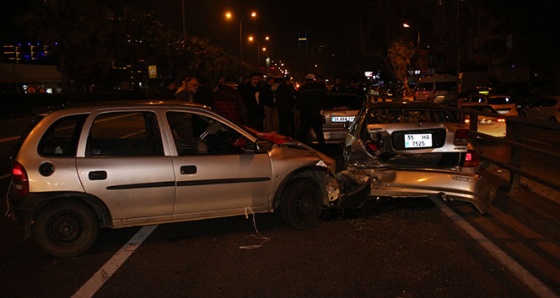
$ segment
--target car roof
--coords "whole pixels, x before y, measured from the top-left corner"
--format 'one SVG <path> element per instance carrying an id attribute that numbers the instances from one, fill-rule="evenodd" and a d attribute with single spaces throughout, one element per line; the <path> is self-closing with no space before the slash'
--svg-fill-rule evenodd
<path id="1" fill-rule="evenodd" d="M 391 102 L 373 102 L 368 104 L 368 109 L 391 108 L 407 108 L 416 109 L 420 108 L 429 109 L 446 109 L 439 104 L 428 102 L 403 101 L 393 101 Z"/>
<path id="2" fill-rule="evenodd" d="M 176 100 L 154 100 L 144 99 L 142 100 L 120 100 L 108 101 L 86 102 L 72 102 L 58 106 L 52 106 L 40 107 L 32 111 L 36 114 L 44 116 L 53 112 L 63 110 L 70 113 L 78 113 L 83 112 L 85 113 L 97 110 L 112 109 L 143 108 L 147 107 L 170 108 L 184 108 L 186 107 L 210 110 L 210 107 L 200 104 Z"/>
<path id="3" fill-rule="evenodd" d="M 483 102 L 470 102 L 466 101 L 464 102 L 458 102 L 457 105 L 460 106 L 489 106 L 491 105 Z"/>

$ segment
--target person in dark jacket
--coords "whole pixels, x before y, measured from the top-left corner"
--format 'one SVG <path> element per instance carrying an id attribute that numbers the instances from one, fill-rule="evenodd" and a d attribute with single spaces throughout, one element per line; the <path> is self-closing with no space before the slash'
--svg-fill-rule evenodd
<path id="1" fill-rule="evenodd" d="M 259 85 L 261 78 L 260 74 L 255 73 L 251 75 L 250 80 L 244 87 L 243 85 L 242 93 L 247 111 L 248 126 L 252 128 L 262 132 L 263 130 L 264 111 L 263 107 L 259 101 Z"/>
<path id="2" fill-rule="evenodd" d="M 240 92 L 236 90 L 236 82 L 234 77 L 226 77 L 222 85 L 217 91 L 213 93 L 211 107 L 219 114 L 232 121 L 242 124 L 247 125 L 247 113 L 244 100 Z"/>
<path id="3" fill-rule="evenodd" d="M 317 136 L 318 146 L 321 151 L 325 146 L 325 141 L 323 133 L 321 116 L 320 112 L 325 101 L 326 101 L 327 93 L 325 89 L 315 83 L 315 77 L 312 73 L 305 76 L 306 82 L 299 90 L 296 99 L 296 106 L 300 112 L 300 137 L 302 141 L 309 144 L 310 143 L 309 134 L 309 130 L 311 127 Z"/>
<path id="4" fill-rule="evenodd" d="M 283 135 L 290 136 L 295 136 L 296 132 L 295 133 L 294 115 L 295 97 L 297 92 L 293 85 L 290 77 L 285 77 L 282 81 L 278 86 L 276 92 L 276 102 L 278 110 L 279 122 L 279 133 Z"/>
<path id="5" fill-rule="evenodd" d="M 264 130 L 267 132 L 278 131 L 278 113 L 275 100 L 275 93 L 272 89 L 275 83 L 275 79 L 272 77 L 267 77 L 264 84 L 260 90 L 259 97 L 260 104 L 263 106 L 265 118 L 264 121 Z"/>

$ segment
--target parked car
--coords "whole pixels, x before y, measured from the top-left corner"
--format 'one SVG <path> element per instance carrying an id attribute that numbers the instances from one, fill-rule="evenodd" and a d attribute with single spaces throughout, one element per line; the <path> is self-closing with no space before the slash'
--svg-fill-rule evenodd
<path id="1" fill-rule="evenodd" d="M 507 95 L 489 94 L 490 95 L 480 94 L 474 94 L 462 100 L 459 100 L 458 104 L 461 104 L 463 102 L 478 103 L 487 104 L 489 105 L 500 114 L 506 116 L 518 116 L 517 105 L 513 101 L 511 96 Z"/>
<path id="2" fill-rule="evenodd" d="M 282 139 L 273 145 L 264 134 L 258 135 L 214 113 L 207 107 L 201 105 L 169 101 L 148 101 L 142 102 L 120 101 L 71 106 L 47 111 L 39 117 L 18 143 L 12 155 L 12 177 L 7 196 L 9 217 L 25 227 L 26 235 L 32 233 L 39 246 L 49 254 L 59 257 L 75 256 L 87 251 L 95 241 L 99 228 L 118 228 L 243 215 L 249 211 L 254 213 L 278 212 L 285 223 L 300 230 L 316 224 L 323 208 L 331 203 L 327 186 L 335 168 L 334 160 L 298 142 Z"/>
<path id="3" fill-rule="evenodd" d="M 358 95 L 351 93 L 329 93 L 321 113 L 323 124 L 323 132 L 326 144 L 343 144 L 346 138 L 347 128 L 361 108 L 364 103 L 364 99 Z M 313 143 L 317 143 L 317 138 L 313 130 L 310 128 L 310 139 Z"/>
<path id="4" fill-rule="evenodd" d="M 447 104 L 455 102 L 457 99 L 457 77 L 449 74 L 436 74 L 420 78 L 416 86 L 416 90 L 414 93 L 414 101 L 424 101 L 441 104 Z"/>
<path id="5" fill-rule="evenodd" d="M 553 123 L 560 123 L 560 96 L 539 96 L 526 101 L 525 105 L 519 107 L 519 115 L 524 118 L 529 119 L 547 121 Z"/>
<path id="6" fill-rule="evenodd" d="M 467 126 L 458 120 L 449 110 L 438 104 L 422 102 L 379 102 L 367 104 L 358 114 L 349 129 L 343 153 L 345 166 L 347 175 L 354 179 L 364 181 L 369 174 L 369 187 L 370 195 L 376 197 L 390 197 L 437 196 L 444 199 L 449 198 L 466 201 L 475 205 L 481 213 L 490 205 L 495 193 L 493 186 L 475 173 L 479 163 L 477 151 L 469 142 L 469 131 Z"/>
<path id="7" fill-rule="evenodd" d="M 461 119 L 468 125 L 470 125 L 470 115 L 466 110 L 473 110 L 477 112 L 477 132 L 495 137 L 505 137 L 507 132 L 507 126 L 505 118 L 501 117 L 501 114 L 497 111 L 490 105 L 484 103 L 472 102 L 458 102 L 458 107 L 463 109 L 466 111 L 461 113 Z"/>

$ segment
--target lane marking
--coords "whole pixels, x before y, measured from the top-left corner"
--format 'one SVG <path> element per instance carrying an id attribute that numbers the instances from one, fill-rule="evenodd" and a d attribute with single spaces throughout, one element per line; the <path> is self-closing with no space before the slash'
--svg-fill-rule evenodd
<path id="1" fill-rule="evenodd" d="M 0 143 L 13 141 L 18 139 L 21 137 L 17 136 L 13 136 L 15 137 L 9 137 L 0 139 Z"/>
<path id="2" fill-rule="evenodd" d="M 440 209 L 442 213 L 449 217 L 453 222 L 471 237 L 475 241 L 493 256 L 522 282 L 527 286 L 539 297 L 560 297 L 553 291 L 528 271 L 505 252 L 492 242 L 480 232 L 443 202 L 435 198 L 430 198 L 431 201 Z"/>
<path id="3" fill-rule="evenodd" d="M 4 179 L 9 178 L 11 177 L 11 173 L 8 173 L 0 176 L 0 180 Z"/>
<path id="4" fill-rule="evenodd" d="M 78 298 L 89 297 L 93 297 L 96 293 L 121 266 L 135 251 L 146 238 L 156 229 L 157 225 L 145 226 L 142 228 L 109 260 L 72 296 Z"/>

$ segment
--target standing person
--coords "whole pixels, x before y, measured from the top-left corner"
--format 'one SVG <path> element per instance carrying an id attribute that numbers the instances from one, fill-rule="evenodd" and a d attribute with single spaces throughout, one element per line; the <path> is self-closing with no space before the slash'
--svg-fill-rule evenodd
<path id="1" fill-rule="evenodd" d="M 352 79 L 346 91 L 348 93 L 356 94 L 356 95 L 360 96 L 361 99 L 364 100 L 366 99 L 365 94 L 365 93 L 361 87 L 356 80 Z"/>
<path id="2" fill-rule="evenodd" d="M 273 84 L 274 86 L 275 81 L 273 77 L 267 77 L 266 83 L 261 90 L 259 98 L 264 110 L 264 130 L 268 132 L 278 131 L 278 112 L 276 106 L 274 95 L 274 91 L 272 89 Z"/>
<path id="3" fill-rule="evenodd" d="M 278 111 L 279 121 L 279 133 L 283 135 L 291 136 L 295 136 L 294 119 L 294 112 L 296 91 L 293 85 L 290 77 L 285 77 L 282 81 L 277 88 L 276 93 L 276 102 Z"/>
<path id="4" fill-rule="evenodd" d="M 318 145 L 319 150 L 323 150 L 325 146 L 325 141 L 323 133 L 321 116 L 320 112 L 324 101 L 326 100 L 327 94 L 325 89 L 315 83 L 315 77 L 312 73 L 305 76 L 306 83 L 299 89 L 296 99 L 296 106 L 300 112 L 300 137 L 304 142 L 308 144 L 310 143 L 309 136 L 309 128 L 312 128 L 317 137 Z"/>
<path id="5" fill-rule="evenodd" d="M 177 89 L 177 82 L 175 78 L 169 78 L 164 81 L 164 88 L 163 88 L 157 93 L 159 98 L 168 99 L 173 99 L 175 95 Z"/>
<path id="6" fill-rule="evenodd" d="M 333 84 L 330 91 L 332 93 L 340 93 L 345 91 L 345 88 L 341 81 L 342 80 L 338 77 L 335 77 Z"/>
<path id="7" fill-rule="evenodd" d="M 186 101 L 195 103 L 195 100 L 194 95 L 197 93 L 199 85 L 200 85 L 198 79 L 194 77 L 184 76 L 181 80 L 181 85 L 180 85 L 175 93 L 174 99 Z"/>
<path id="8" fill-rule="evenodd" d="M 259 85 L 261 78 L 261 74 L 253 73 L 250 78 L 249 82 L 243 87 L 242 91 L 242 95 L 244 99 L 246 108 L 247 110 L 248 126 L 252 128 L 262 132 L 263 130 L 264 110 L 262 106 L 259 101 L 260 90 L 259 89 Z"/>
<path id="9" fill-rule="evenodd" d="M 222 86 L 217 91 L 213 93 L 211 107 L 219 114 L 232 121 L 242 124 L 247 125 L 247 113 L 244 100 L 240 92 L 236 90 L 236 81 L 234 77 L 225 77 Z"/>
<path id="10" fill-rule="evenodd" d="M 194 94 L 193 99 L 194 97 L 194 102 L 197 103 L 203 104 L 209 106 L 211 106 L 211 100 L 213 92 L 212 88 L 203 82 L 200 82 L 199 85 L 197 92 Z"/>
<path id="11" fill-rule="evenodd" d="M 324 88 L 327 92 L 327 88 L 325 83 L 324 78 L 322 75 L 319 75 L 315 76 L 315 82 L 319 87 Z"/>

